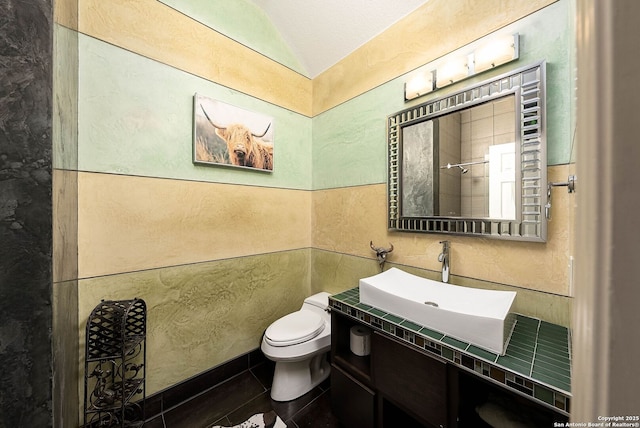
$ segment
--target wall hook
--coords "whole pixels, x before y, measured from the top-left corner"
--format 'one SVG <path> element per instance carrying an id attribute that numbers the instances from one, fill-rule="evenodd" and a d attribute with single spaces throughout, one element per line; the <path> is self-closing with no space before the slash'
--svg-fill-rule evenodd
<path id="1" fill-rule="evenodd" d="M 569 175 L 566 182 L 549 182 L 547 185 L 547 203 L 545 206 L 545 215 L 547 219 L 551 220 L 551 197 L 552 193 L 551 191 L 553 187 L 568 187 L 568 193 L 574 193 L 576 189 L 575 190 L 576 175 Z"/>
<path id="2" fill-rule="evenodd" d="M 372 250 L 376 252 L 376 257 L 378 262 L 380 266 L 381 271 L 383 271 L 386 260 L 387 254 L 393 251 L 394 247 L 393 248 L 393 244 L 390 243 L 390 248 L 386 249 L 382 247 L 374 247 L 373 243 L 374 242 L 370 241 L 370 246 Z"/>

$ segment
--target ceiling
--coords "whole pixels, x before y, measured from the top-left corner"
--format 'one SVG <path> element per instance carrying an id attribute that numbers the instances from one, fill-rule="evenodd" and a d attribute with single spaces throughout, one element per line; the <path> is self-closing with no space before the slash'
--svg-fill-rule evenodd
<path id="1" fill-rule="evenodd" d="M 311 78 L 315 77 L 332 66 L 399 20 L 429 0 L 252 0 L 256 5 L 264 10 Z"/>

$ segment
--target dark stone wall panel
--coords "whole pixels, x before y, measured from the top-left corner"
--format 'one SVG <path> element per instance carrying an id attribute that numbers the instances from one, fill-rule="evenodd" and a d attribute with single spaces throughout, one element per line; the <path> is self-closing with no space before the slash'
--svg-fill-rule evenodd
<path id="1" fill-rule="evenodd" d="M 46 427 L 52 425 L 51 407 L 52 352 L 51 341 L 52 234 L 51 169 L 52 25 L 52 0 L 0 0 L 0 310 L 0 427 Z"/>

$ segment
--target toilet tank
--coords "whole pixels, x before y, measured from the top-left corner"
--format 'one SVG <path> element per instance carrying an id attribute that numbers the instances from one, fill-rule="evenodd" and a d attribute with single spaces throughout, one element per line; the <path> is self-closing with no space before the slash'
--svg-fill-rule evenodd
<path id="1" fill-rule="evenodd" d="M 329 301 L 328 299 L 331 294 L 327 292 L 320 292 L 305 299 L 301 309 L 305 310 L 309 310 L 318 314 L 321 315 L 328 320 L 330 319 L 330 314 L 326 311 L 329 305 Z"/>

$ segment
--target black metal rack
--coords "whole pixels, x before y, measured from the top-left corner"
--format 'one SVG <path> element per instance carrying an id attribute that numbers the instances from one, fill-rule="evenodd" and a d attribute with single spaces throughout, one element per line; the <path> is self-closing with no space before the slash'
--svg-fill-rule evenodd
<path id="1" fill-rule="evenodd" d="M 88 319 L 86 329 L 86 342 L 84 388 L 84 427 L 141 427 L 144 423 L 146 345 L 146 305 L 143 300 L 135 298 L 131 300 L 103 301 L 93 309 Z"/>

